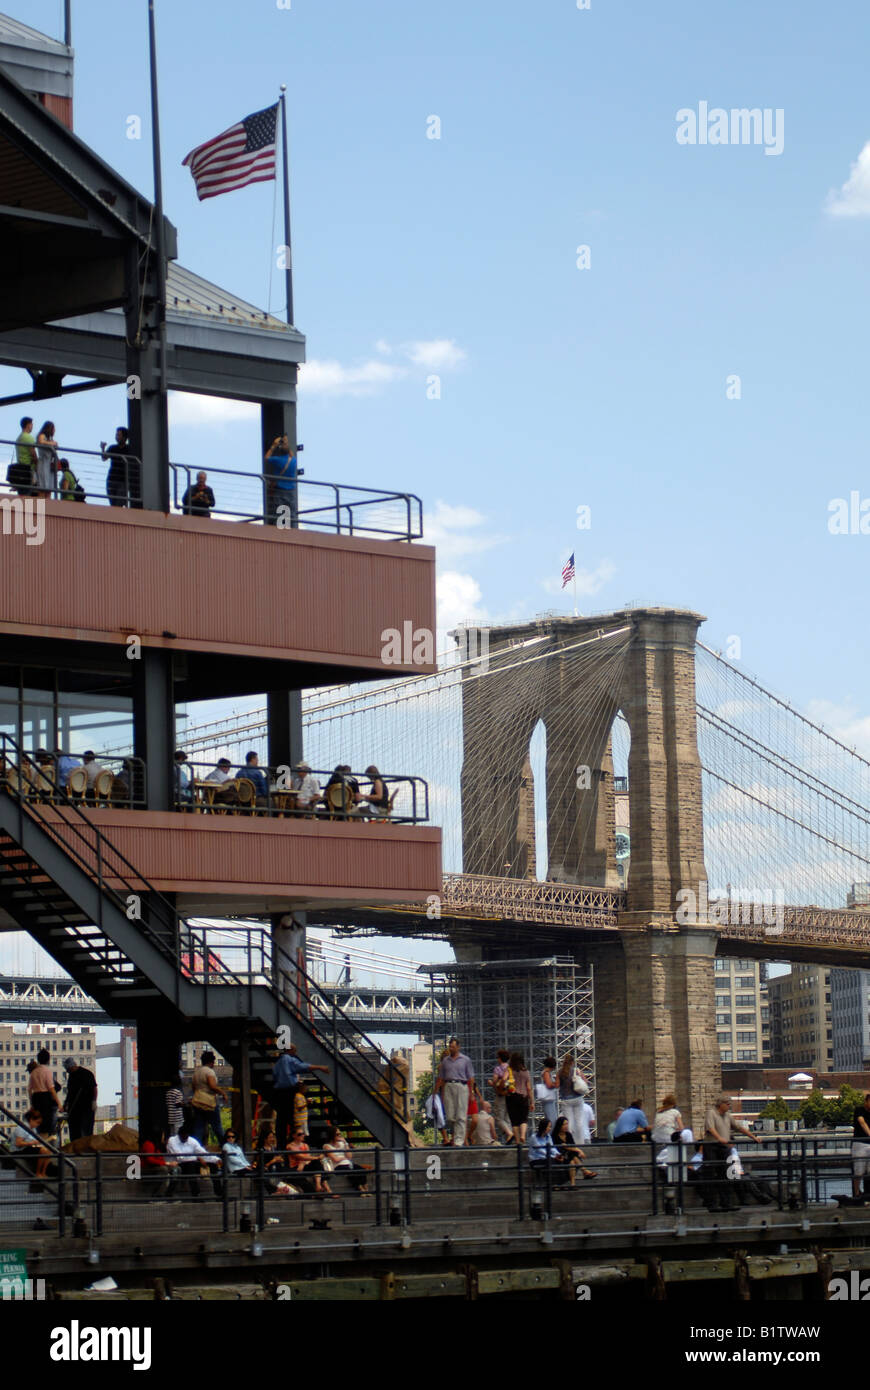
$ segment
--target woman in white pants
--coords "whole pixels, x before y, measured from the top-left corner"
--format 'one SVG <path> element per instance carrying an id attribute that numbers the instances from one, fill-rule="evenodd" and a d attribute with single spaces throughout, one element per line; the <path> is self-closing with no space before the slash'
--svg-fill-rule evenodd
<path id="1" fill-rule="evenodd" d="M 588 1090 L 588 1085 L 575 1065 L 574 1053 L 566 1053 L 556 1077 L 558 1084 L 558 1102 L 560 1114 L 564 1114 L 568 1121 L 568 1127 L 573 1135 L 580 1136 L 584 1131 L 586 1119 L 583 1107 L 583 1099 Z"/>

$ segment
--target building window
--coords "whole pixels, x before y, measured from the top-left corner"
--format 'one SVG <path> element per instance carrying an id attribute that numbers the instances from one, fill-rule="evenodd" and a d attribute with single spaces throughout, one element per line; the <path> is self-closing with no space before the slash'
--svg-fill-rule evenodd
<path id="1" fill-rule="evenodd" d="M 754 1013 L 744 1014 L 746 1013 L 738 1013 L 736 1017 L 736 1023 L 739 1025 L 744 1024 L 755 1025 L 756 1017 Z"/>
<path id="2" fill-rule="evenodd" d="M 731 1017 L 729 1013 L 721 1013 L 716 1015 L 716 1021 L 717 1025 L 721 1025 L 730 1026 L 731 1022 Z"/>
<path id="3" fill-rule="evenodd" d="M 737 1043 L 756 1043 L 756 1031 L 738 1031 L 737 1036 Z"/>

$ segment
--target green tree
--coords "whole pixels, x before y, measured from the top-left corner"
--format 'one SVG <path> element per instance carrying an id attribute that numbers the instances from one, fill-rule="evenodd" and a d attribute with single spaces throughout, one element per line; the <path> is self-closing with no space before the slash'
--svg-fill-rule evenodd
<path id="1" fill-rule="evenodd" d="M 772 1119 L 778 1121 L 784 1121 L 791 1118 L 791 1111 L 784 1100 L 781 1096 L 777 1096 L 770 1102 L 769 1102 L 761 1112 L 759 1118 L 764 1119 Z"/>
<path id="2" fill-rule="evenodd" d="M 815 1088 L 802 1100 L 797 1112 L 797 1117 L 803 1126 L 810 1129 L 830 1123 L 829 1116 L 829 1103 L 825 1098 L 820 1088 Z"/>
<path id="3" fill-rule="evenodd" d="M 863 1093 L 844 1083 L 840 1088 L 839 1098 L 826 1101 L 826 1122 L 833 1126 L 851 1124 L 854 1110 L 863 1104 Z"/>
<path id="4" fill-rule="evenodd" d="M 427 1119 L 425 1108 L 426 1104 L 433 1090 L 433 1074 L 430 1070 L 420 1074 L 415 1092 L 415 1109 L 413 1123 L 414 1132 L 422 1138 L 426 1143 L 434 1143 L 435 1136 L 434 1129 Z"/>

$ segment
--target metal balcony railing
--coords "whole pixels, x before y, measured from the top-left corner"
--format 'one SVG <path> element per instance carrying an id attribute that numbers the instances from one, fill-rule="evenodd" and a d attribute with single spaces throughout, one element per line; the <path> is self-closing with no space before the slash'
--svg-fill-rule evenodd
<path id="1" fill-rule="evenodd" d="M 170 462 L 172 482 L 171 509 L 174 513 L 252 523 L 270 523 L 279 527 L 322 530 L 335 533 L 408 541 L 423 537 L 422 500 L 413 494 L 305 478 L 301 469 L 295 480 L 279 479 L 270 472 L 268 462 L 262 471 L 233 470 Z M 74 504 L 83 502 L 141 509 L 142 460 L 134 454 L 108 456 L 103 450 L 57 447 L 58 465 L 47 492 L 39 488 L 37 475 L 18 470 L 15 440 L 0 439 L 10 459 L 5 479 L 6 488 L 24 497 L 42 495 Z M 199 490 L 197 477 L 205 472 L 207 492 Z"/>
<path id="2" fill-rule="evenodd" d="M 352 821 L 367 819 L 373 821 L 412 824 L 428 821 L 429 815 L 428 783 L 420 777 L 390 774 L 381 776 L 390 806 L 374 807 L 366 798 L 372 793 L 363 789 L 370 782 L 363 773 L 344 773 L 344 782 L 327 785 L 335 775 L 332 770 L 312 770 L 311 774 L 319 788 L 316 800 L 305 798 L 300 778 L 287 767 L 258 766 L 250 769 L 243 764 L 230 771 L 224 781 L 212 780 L 217 769 L 214 762 L 185 762 L 182 766 L 176 765 L 175 788 L 175 809 L 207 814 L 265 815 L 272 817 L 300 817 Z"/>
<path id="3" fill-rule="evenodd" d="M 99 756 L 87 766 L 79 754 L 68 754 L 63 750 L 50 754 L 49 761 L 37 751 L 23 752 L 13 760 L 5 751 L 0 757 L 0 784 L 26 801 L 54 804 L 68 800 L 90 808 L 126 807 L 131 809 L 147 805 L 147 777 L 145 764 L 141 759 L 128 756 Z"/>

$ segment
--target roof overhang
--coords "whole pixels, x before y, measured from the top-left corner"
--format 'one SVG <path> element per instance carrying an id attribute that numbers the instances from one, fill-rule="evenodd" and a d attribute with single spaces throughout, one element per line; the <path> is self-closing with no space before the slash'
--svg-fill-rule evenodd
<path id="1" fill-rule="evenodd" d="M 0 254 L 5 269 L 3 298 L 0 304 L 0 331 L 124 304 L 126 287 L 126 259 L 131 246 L 141 250 L 152 242 L 153 206 L 0 68 Z M 171 260 L 178 254 L 175 227 L 165 221 L 167 255 Z"/>
<path id="2" fill-rule="evenodd" d="M 0 310 L 0 363 L 56 378 L 42 396 L 59 395 L 63 376 L 90 378 L 97 385 L 126 381 L 124 302 L 127 294 L 127 260 L 131 246 L 141 249 L 151 245 L 154 209 L 149 202 L 26 92 L 0 66 L 0 253 L 6 274 Z M 168 267 L 167 303 L 168 375 L 170 388 L 258 402 L 295 400 L 296 365 L 304 360 L 304 337 L 296 329 L 173 263 L 178 252 L 175 227 L 165 220 Z"/>
<path id="3" fill-rule="evenodd" d="M 171 389 L 251 401 L 294 401 L 296 397 L 296 366 L 305 359 L 305 338 L 299 331 L 173 263 L 168 266 L 167 298 L 168 384 Z M 91 377 L 107 385 L 126 381 L 124 316 L 118 309 L 109 309 L 47 324 L 0 333 L 0 363 L 52 374 Z"/>

